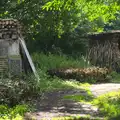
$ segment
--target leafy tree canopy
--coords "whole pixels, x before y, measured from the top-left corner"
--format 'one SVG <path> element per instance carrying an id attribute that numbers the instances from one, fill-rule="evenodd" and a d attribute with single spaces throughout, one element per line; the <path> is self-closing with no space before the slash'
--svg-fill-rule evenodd
<path id="1" fill-rule="evenodd" d="M 96 31 L 100 32 L 104 30 L 104 25 L 108 23 L 111 20 L 115 20 L 116 18 L 116 14 L 119 12 L 120 8 L 119 4 L 120 4 L 119 0 L 70 0 L 21 0 L 1 0 L 0 5 L 0 15 L 2 18 L 6 18 L 10 17 L 18 19 L 22 21 L 28 28 L 29 32 L 33 34 L 34 32 L 34 35 L 39 34 L 39 31 L 43 31 L 43 33 L 47 33 L 45 32 L 50 31 L 54 34 L 56 34 L 60 35 L 66 32 L 68 32 L 72 31 L 79 26 L 83 29 L 87 28 L 91 31 Z"/>

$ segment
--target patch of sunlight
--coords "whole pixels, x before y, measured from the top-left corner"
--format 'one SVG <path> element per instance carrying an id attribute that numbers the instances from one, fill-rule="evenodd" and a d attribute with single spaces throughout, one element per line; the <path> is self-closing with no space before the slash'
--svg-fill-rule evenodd
<path id="1" fill-rule="evenodd" d="M 74 116 L 62 117 L 55 117 L 50 120 L 90 120 L 90 116 L 89 115 L 83 116 L 76 115 L 78 116 Z"/>
<path id="2" fill-rule="evenodd" d="M 67 95 L 62 98 L 66 99 L 70 99 L 78 102 L 82 102 L 89 103 L 94 99 L 93 95 L 90 90 L 90 88 L 89 90 L 90 84 L 88 83 L 83 83 L 75 84 L 75 85 L 72 83 L 71 83 L 74 87 L 82 89 L 81 88 L 86 91 L 84 92 L 86 93 L 83 93 L 75 95 Z"/>
<path id="3" fill-rule="evenodd" d="M 94 105 L 94 106 L 99 108 L 100 112 L 100 114 L 104 116 L 106 118 L 104 119 L 109 119 L 113 118 L 113 120 L 120 120 L 120 90 L 115 92 L 110 92 L 106 94 L 100 96 L 96 98 L 93 97 L 91 93 L 84 95 L 85 94 L 73 95 L 69 95 L 62 97 L 65 99 L 69 99 L 74 100 L 78 102 L 83 102 L 87 103 L 86 102 L 91 104 Z"/>
<path id="4" fill-rule="evenodd" d="M 111 101 L 115 102 L 115 100 L 119 99 L 120 101 L 120 90 L 118 91 L 110 92 L 102 95 L 98 97 L 91 102 L 94 104 L 99 104 L 100 102 L 104 102 L 102 103 L 107 102 L 113 100 Z"/>
<path id="5" fill-rule="evenodd" d="M 81 83 L 77 81 L 65 81 L 65 84 L 69 86 L 71 86 L 78 89 L 82 88 L 85 89 L 89 89 L 90 86 L 92 86 L 88 83 Z"/>
<path id="6" fill-rule="evenodd" d="M 17 113 L 16 117 L 15 117 L 11 119 L 11 117 L 7 115 L 4 116 L 0 118 L 0 120 L 24 120 L 23 117 L 18 114 Z"/>
<path id="7" fill-rule="evenodd" d="M 79 102 L 89 103 L 94 99 L 92 95 L 85 94 L 87 95 L 83 94 L 84 95 L 80 94 L 82 95 L 78 94 L 80 95 L 67 95 L 62 98 L 67 99 L 69 99 Z"/>
<path id="8" fill-rule="evenodd" d="M 92 101 L 91 103 L 99 107 L 101 113 L 105 115 L 105 117 L 106 115 L 108 119 L 113 118 L 113 120 L 120 120 L 120 89 L 119 91 L 113 92 L 108 93 L 100 96 Z M 116 119 L 117 118 L 119 119 Z"/>

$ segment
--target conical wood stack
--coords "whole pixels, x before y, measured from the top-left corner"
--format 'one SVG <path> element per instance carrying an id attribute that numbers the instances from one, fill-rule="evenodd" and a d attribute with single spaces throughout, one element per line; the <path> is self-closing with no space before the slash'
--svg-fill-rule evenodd
<path id="1" fill-rule="evenodd" d="M 88 58 L 89 60 L 94 66 L 105 67 L 112 69 L 118 72 L 120 72 L 120 31 L 113 31 L 109 32 L 105 32 L 97 34 L 92 34 L 88 37 L 91 39 L 89 41 L 89 45 Z"/>

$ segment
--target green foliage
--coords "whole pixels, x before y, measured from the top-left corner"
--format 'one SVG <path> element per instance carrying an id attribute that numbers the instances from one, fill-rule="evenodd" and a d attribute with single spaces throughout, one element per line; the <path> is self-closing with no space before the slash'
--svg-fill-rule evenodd
<path id="1" fill-rule="evenodd" d="M 36 91 L 36 80 L 34 79 L 29 79 L 28 77 L 25 79 L 24 80 L 15 78 L 11 79 L 0 79 L 0 104 L 7 104 L 11 106 L 13 106 L 26 100 L 30 97 L 37 94 Z"/>
<path id="2" fill-rule="evenodd" d="M 70 18 L 71 16 L 72 27 L 74 28 L 80 24 L 80 21 L 79 21 L 81 18 L 81 21 L 87 19 L 90 24 L 90 26 L 91 26 L 93 30 L 102 31 L 103 29 L 104 24 L 108 22 L 111 19 L 115 19 L 115 16 L 114 16 L 116 12 L 120 9 L 118 1 L 114 2 L 115 1 L 99 1 L 91 0 L 93 1 L 85 0 L 76 0 L 76 2 L 75 2 L 72 0 L 64 1 L 66 0 L 53 0 L 50 2 L 46 3 L 43 7 L 43 9 L 49 10 L 53 10 L 60 11 L 60 16 L 62 16 L 62 12 L 63 14 L 66 10 L 69 13 L 71 13 L 70 16 L 71 14 Z M 76 22 L 74 19 L 76 16 Z M 93 24 L 90 22 L 94 22 L 94 24 Z"/>
<path id="3" fill-rule="evenodd" d="M 62 52 L 70 55 L 72 54 L 76 54 L 76 56 L 81 54 L 85 54 L 87 50 L 88 45 L 88 41 L 84 39 L 83 38 L 84 34 L 91 32 L 97 31 L 100 32 L 104 30 L 105 25 L 110 24 L 112 23 L 109 21 L 115 21 L 116 19 L 116 14 L 118 14 L 120 9 L 119 2 L 118 0 L 117 1 L 111 0 L 104 0 L 106 1 L 100 0 L 101 1 L 95 0 L 62 0 L 31 0 L 33 1 L 27 0 L 1 0 L 0 3 L 0 18 L 14 18 L 19 20 L 24 25 L 25 37 L 26 40 L 28 44 L 30 50 L 33 49 L 36 51 L 51 52 L 58 52 L 56 53 Z M 119 19 L 116 20 L 119 22 Z"/>
<path id="4" fill-rule="evenodd" d="M 74 100 L 78 102 L 85 102 L 90 103 L 94 105 L 99 108 L 100 112 L 101 115 L 105 117 L 105 119 L 110 120 L 119 120 L 120 118 L 120 103 L 119 105 L 120 101 L 120 91 L 113 92 L 107 93 L 96 98 L 94 98 L 90 91 L 88 87 L 87 88 L 87 94 L 83 95 L 85 94 L 81 95 L 83 94 L 79 95 L 70 95 L 64 96 L 64 99 L 69 99 Z"/>
<path id="5" fill-rule="evenodd" d="M 91 99 L 92 101 L 94 97 L 93 97 L 91 93 L 90 95 L 88 94 L 89 95 L 85 94 L 81 95 L 83 94 L 79 95 L 70 95 L 64 96 L 64 99 L 70 99 L 78 102 L 82 102 L 87 103 L 91 102 Z"/>
<path id="6" fill-rule="evenodd" d="M 101 96 L 94 100 L 93 103 L 99 107 L 102 114 L 110 119 L 112 118 L 116 119 L 114 117 L 120 116 L 120 103 L 119 105 L 120 101 L 120 91 L 116 92 L 112 92 Z"/>
<path id="7" fill-rule="evenodd" d="M 28 105 L 24 105 L 26 104 L 22 105 L 17 105 L 12 108 L 10 108 L 6 105 L 0 105 L 0 120 L 23 120 L 23 117 L 25 113 L 29 111 L 29 109 Z"/>
<path id="8" fill-rule="evenodd" d="M 80 89 L 83 87 L 81 86 L 87 85 L 89 84 L 82 84 L 77 81 L 73 80 L 67 80 L 67 79 L 63 81 L 62 79 L 56 77 L 52 78 L 47 75 L 43 71 L 39 70 L 38 72 L 40 76 L 40 80 L 39 81 L 38 80 L 36 84 L 37 88 L 37 91 L 41 94 L 48 91 L 51 92 L 49 91 L 64 89 L 72 89 L 70 88 Z"/>
<path id="9" fill-rule="evenodd" d="M 95 0 L 63 0 L 36 0 L 32 1 L 26 0 L 2 0 L 0 3 L 0 17 L 3 18 L 13 18 L 17 19 L 21 22 L 23 23 L 27 43 L 28 43 L 30 50 L 33 49 L 45 52 L 48 51 L 54 52 L 58 50 L 62 51 L 63 53 L 72 54 L 85 54 L 88 43 L 85 39 L 81 38 L 81 36 L 82 36 L 88 32 L 92 32 L 96 31 L 100 32 L 104 30 L 105 25 L 111 23 L 110 21 L 116 19 L 116 13 L 117 15 L 120 9 L 119 5 L 119 1 L 109 0 L 111 1 L 105 0 L 106 1 L 100 0 L 101 1 Z M 51 46 L 55 46 L 54 48 Z"/>
<path id="10" fill-rule="evenodd" d="M 89 65 L 89 64 L 84 57 L 75 59 L 72 57 L 71 57 L 64 55 L 55 55 L 50 53 L 47 55 L 46 55 L 42 53 L 34 53 L 32 56 L 34 62 L 37 68 L 40 68 L 41 70 L 45 70 L 45 71 L 49 69 L 56 68 L 70 68 L 68 67 L 79 68 L 77 67 L 83 68 L 91 65 Z"/>
<path id="11" fill-rule="evenodd" d="M 80 102 L 84 102 L 91 103 L 97 107 L 98 107 L 102 116 L 103 116 L 108 120 L 119 120 L 120 118 L 120 110 L 119 112 L 120 108 L 120 103 L 119 105 L 120 101 L 120 91 L 116 92 L 112 92 L 102 95 L 97 98 L 94 98 L 91 93 L 89 96 L 89 94 L 87 95 L 72 95 L 64 96 L 64 99 L 69 99 L 74 100 Z"/>
<path id="12" fill-rule="evenodd" d="M 51 119 L 54 120 L 90 120 L 91 119 L 90 116 L 84 116 L 86 117 L 78 116 L 74 117 L 70 116 L 66 117 L 61 117 L 57 118 L 59 117 L 53 118 Z M 95 119 L 98 120 L 100 119 Z"/>
<path id="13" fill-rule="evenodd" d="M 114 71 L 110 74 L 110 75 L 112 79 L 112 82 L 115 83 L 120 83 L 120 74 Z"/>
<path id="14" fill-rule="evenodd" d="M 85 84 L 81 84 L 80 87 L 85 90 L 85 93 L 78 95 L 67 95 L 62 98 L 66 99 L 70 99 L 75 101 L 80 102 L 90 103 L 94 98 L 94 97 L 89 89 L 91 85 L 87 83 L 83 83 Z"/>

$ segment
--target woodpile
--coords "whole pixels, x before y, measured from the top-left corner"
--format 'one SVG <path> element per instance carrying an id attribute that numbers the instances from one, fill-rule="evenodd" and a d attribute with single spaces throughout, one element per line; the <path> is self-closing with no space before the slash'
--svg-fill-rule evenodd
<path id="1" fill-rule="evenodd" d="M 12 19 L 0 19 L 0 74 L 5 74 L 5 72 L 10 75 L 14 76 L 18 76 L 23 72 L 27 73 L 26 74 L 30 72 L 33 72 L 36 77 L 39 78 L 38 74 L 37 74 L 36 70 L 29 53 L 26 46 L 24 39 L 24 26 L 19 23 L 19 21 Z M 7 59 L 7 63 L 6 61 Z"/>
<path id="2" fill-rule="evenodd" d="M 107 74 L 108 76 L 111 72 L 112 71 L 106 68 L 92 67 L 89 68 L 68 68 L 64 69 L 66 68 L 56 69 L 51 69 L 47 71 L 48 74 L 53 77 L 54 76 L 55 76 L 65 79 L 75 79 L 81 82 L 86 82 L 86 80 L 92 80 L 101 81 L 105 81 L 107 77 Z"/>
<path id="3" fill-rule="evenodd" d="M 93 64 L 91 65 L 102 67 L 106 67 L 114 70 L 118 72 L 120 72 L 120 31 L 110 31 L 112 32 L 107 32 L 103 33 L 95 34 L 90 35 L 89 38 L 90 38 L 89 43 L 88 57 L 89 61 Z"/>
<path id="4" fill-rule="evenodd" d="M 0 19 L 0 41 L 6 40 L 10 41 L 11 40 L 17 40 L 18 39 L 18 35 L 17 35 L 19 30 L 23 29 L 22 28 L 18 21 L 16 20 L 15 20 L 7 19 L 9 20 L 5 19 Z"/>

